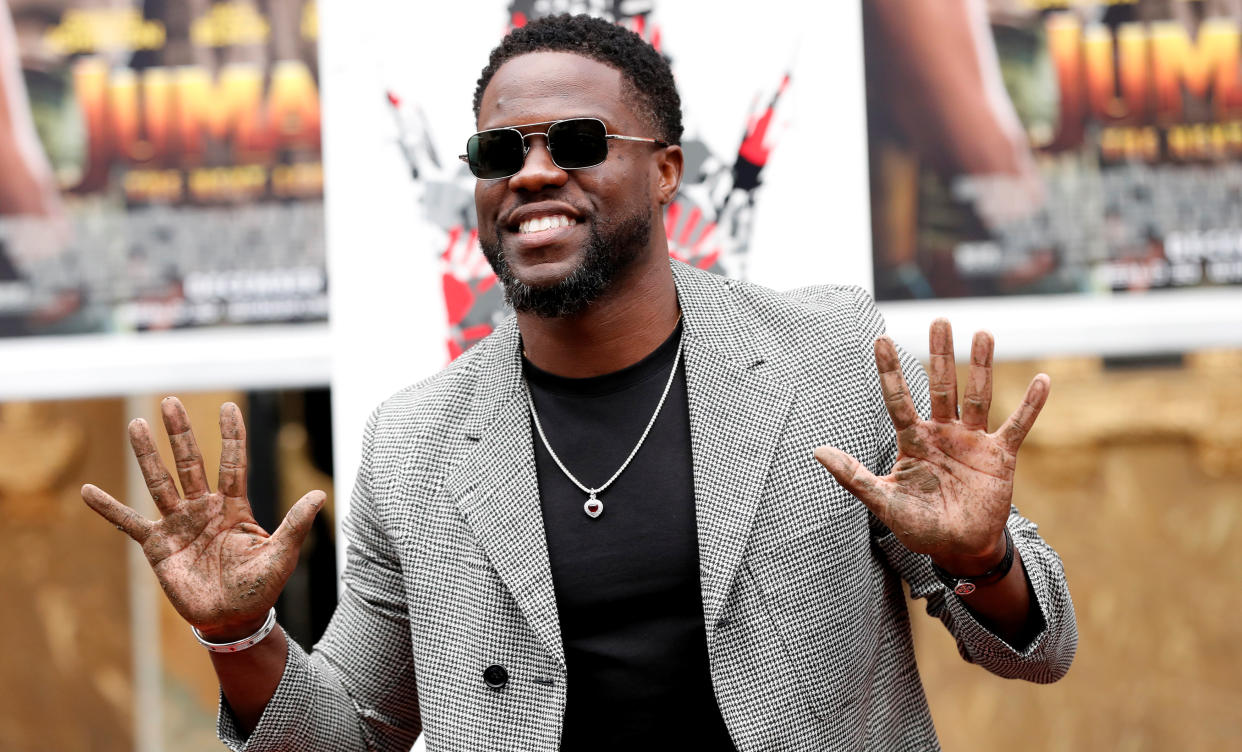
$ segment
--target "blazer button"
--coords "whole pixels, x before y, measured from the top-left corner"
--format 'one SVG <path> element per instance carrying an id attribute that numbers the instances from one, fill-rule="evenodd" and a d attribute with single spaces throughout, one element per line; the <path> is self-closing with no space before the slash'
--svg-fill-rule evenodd
<path id="1" fill-rule="evenodd" d="M 483 673 L 483 678 L 485 683 L 489 688 L 496 689 L 501 689 L 507 685 L 509 678 L 507 671 L 503 666 L 497 665 L 490 665 Z"/>

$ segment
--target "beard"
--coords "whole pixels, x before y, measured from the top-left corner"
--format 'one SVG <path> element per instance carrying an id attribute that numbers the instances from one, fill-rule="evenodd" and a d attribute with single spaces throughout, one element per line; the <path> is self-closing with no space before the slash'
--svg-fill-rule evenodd
<path id="1" fill-rule="evenodd" d="M 651 234 L 651 220 L 649 214 L 635 214 L 613 222 L 592 223 L 587 244 L 581 261 L 570 273 L 558 281 L 542 286 L 531 286 L 518 279 L 507 262 L 503 244 L 499 237 L 491 241 L 479 240 L 482 251 L 502 284 L 507 302 L 516 312 L 533 314 L 543 318 L 567 317 L 580 313 L 606 293 L 617 279 L 644 253 Z"/>

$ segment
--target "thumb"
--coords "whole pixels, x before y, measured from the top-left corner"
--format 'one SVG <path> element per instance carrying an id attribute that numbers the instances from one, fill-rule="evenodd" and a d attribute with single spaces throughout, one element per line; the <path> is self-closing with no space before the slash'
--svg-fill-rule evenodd
<path id="1" fill-rule="evenodd" d="M 860 462 L 849 454 L 830 446 L 822 446 L 814 449 L 814 456 L 834 477 L 840 484 L 878 515 L 877 507 L 882 507 L 883 495 L 877 478 Z"/>
<path id="2" fill-rule="evenodd" d="M 281 553 L 296 558 L 302 544 L 310 530 L 314 519 L 326 500 L 326 494 L 318 489 L 306 494 L 294 504 L 272 536 L 272 541 L 278 544 Z"/>

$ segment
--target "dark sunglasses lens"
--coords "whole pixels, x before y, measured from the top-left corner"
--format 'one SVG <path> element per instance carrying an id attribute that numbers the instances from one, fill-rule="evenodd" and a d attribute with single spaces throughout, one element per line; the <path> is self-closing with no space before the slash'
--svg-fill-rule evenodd
<path id="1" fill-rule="evenodd" d="M 467 153 L 468 163 L 472 173 L 479 179 L 497 179 L 512 176 L 521 170 L 525 154 L 522 137 L 518 132 L 511 130 L 496 130 L 477 133 L 468 138 Z"/>
<path id="2" fill-rule="evenodd" d="M 547 132 L 548 147 L 556 164 L 563 169 L 573 169 L 591 167 L 603 163 L 606 159 L 608 150 L 605 125 L 600 121 L 593 119 L 575 119 L 554 123 Z"/>

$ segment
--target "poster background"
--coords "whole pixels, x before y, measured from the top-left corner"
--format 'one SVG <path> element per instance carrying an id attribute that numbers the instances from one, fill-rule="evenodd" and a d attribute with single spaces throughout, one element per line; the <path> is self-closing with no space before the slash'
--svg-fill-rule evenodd
<path id="1" fill-rule="evenodd" d="M 0 199 L 0 398 L 50 398 L 196 389 L 325 385 L 328 380 L 326 267 L 323 228 L 316 6 L 312 0 L 158 3 L 102 2 L 95 0 L 10 0 L 0 3 L 0 62 L 13 103 L 21 166 L 8 160 Z"/>
<path id="2" fill-rule="evenodd" d="M 1054 0 L 956 0 L 937 6 L 880 2 L 864 5 L 875 293 L 899 341 L 919 342 L 925 319 L 947 314 L 959 328 L 990 328 L 997 334 L 999 358 L 1099 352 L 1108 355 L 1143 355 L 1233 345 L 1242 340 L 1242 175 L 1236 143 L 1242 132 L 1237 105 L 1239 7 L 1237 3 L 1146 0 L 1065 3 Z"/>
<path id="3" fill-rule="evenodd" d="M 0 130 L 0 156 L 14 154 L 0 178 L 0 336 L 133 332 L 217 325 L 324 320 L 328 311 L 323 238 L 316 4 L 312 0 L 200 1 L 173 4 L 44 0 L 11 0 L 1 4 L 6 128 Z"/>
<path id="4" fill-rule="evenodd" d="M 4 157 L 6 195 L 0 202 L 0 399 L 48 399 L 196 389 L 272 388 L 328 384 L 328 341 L 318 83 L 318 17 L 313 0 L 134 2 L 86 0 L 11 0 L 0 3 L 0 66 L 13 101 L 21 167 Z"/>

